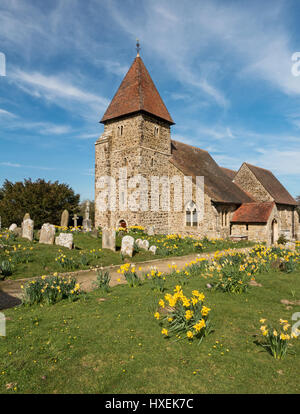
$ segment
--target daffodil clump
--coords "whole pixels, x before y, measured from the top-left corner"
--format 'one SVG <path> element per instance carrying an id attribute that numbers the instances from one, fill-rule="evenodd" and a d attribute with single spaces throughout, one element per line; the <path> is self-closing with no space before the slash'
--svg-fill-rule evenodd
<path id="1" fill-rule="evenodd" d="M 261 333 L 265 339 L 265 343 L 261 344 L 269 350 L 275 359 L 283 359 L 287 352 L 290 340 L 297 338 L 300 333 L 298 329 L 294 330 L 290 330 L 291 325 L 289 324 L 287 320 L 281 319 L 279 321 L 279 325 L 275 328 L 266 322 L 266 319 L 262 318 L 260 321 L 261 325 L 260 329 Z"/>
<path id="2" fill-rule="evenodd" d="M 296 250 L 300 250 L 300 241 L 296 241 L 295 244 Z"/>
<path id="3" fill-rule="evenodd" d="M 74 277 L 59 277 L 56 272 L 51 276 L 43 276 L 40 278 L 27 282 L 24 286 L 22 285 L 21 287 L 23 291 L 23 303 L 27 305 L 31 305 L 40 303 L 44 303 L 53 304 L 63 299 L 68 298 L 72 300 L 77 297 L 80 292 L 80 286 Z"/>
<path id="4" fill-rule="evenodd" d="M 0 251 L 0 280 L 8 276 L 12 275 L 14 270 L 18 264 L 23 263 L 27 264 L 32 261 L 32 253 L 33 247 L 24 247 L 20 244 L 14 244 L 15 240 L 10 238 L 10 232 L 1 232 L 2 240 L 5 240 L 5 245 L 2 245 L 2 249 Z"/>
<path id="5" fill-rule="evenodd" d="M 164 298 L 159 300 L 159 310 L 153 315 L 160 323 L 161 329 L 162 327 L 161 333 L 166 336 L 175 335 L 178 340 L 187 338 L 189 340 L 197 339 L 200 343 L 207 334 L 211 331 L 210 320 L 210 308 L 204 305 L 205 295 L 197 290 L 192 290 L 192 297 L 187 297 L 183 294 L 182 287 L 178 285 L 174 290 L 174 295 L 166 294 Z"/>
<path id="6" fill-rule="evenodd" d="M 262 273 L 266 273 L 276 269 L 289 273 L 298 269 L 300 261 L 300 253 L 275 246 L 267 248 L 265 245 L 260 244 L 253 247 L 248 254 L 243 253 L 230 250 L 230 249 L 223 252 L 215 252 L 212 262 L 206 265 L 205 271 L 203 275 L 205 278 L 210 277 L 214 279 L 213 284 L 214 288 L 221 290 L 225 292 L 240 293 L 247 291 L 250 280 L 255 280 L 256 275 Z"/>
<path id="7" fill-rule="evenodd" d="M 165 273 L 160 272 L 156 267 L 151 267 L 150 272 L 146 273 L 144 278 L 150 280 L 152 285 L 152 289 L 161 292 L 163 292 L 165 288 L 165 284 L 166 278 L 164 274 Z"/>
<path id="8" fill-rule="evenodd" d="M 258 273 L 271 271 L 271 269 L 278 268 L 284 272 L 289 273 L 297 269 L 299 265 L 300 261 L 300 252 L 287 249 L 282 246 L 273 246 L 268 248 L 264 245 L 256 245 L 249 253 L 249 255 L 252 259 L 253 263 L 256 265 Z"/>
<path id="9" fill-rule="evenodd" d="M 125 278 L 127 282 L 130 287 L 136 287 L 140 285 L 141 284 L 141 280 L 137 274 L 135 265 L 134 264 L 126 263 L 122 265 L 121 265 L 117 272 L 120 274 L 124 275 Z"/>
<path id="10" fill-rule="evenodd" d="M 67 270 L 71 270 L 75 269 L 79 267 L 79 263 L 71 257 L 67 257 L 65 254 L 61 253 L 60 254 L 60 255 L 55 258 L 55 262 L 63 269 Z"/>
<path id="11" fill-rule="evenodd" d="M 82 231 L 83 230 L 83 226 L 59 226 L 55 225 L 56 231 L 56 233 L 78 233 Z"/>

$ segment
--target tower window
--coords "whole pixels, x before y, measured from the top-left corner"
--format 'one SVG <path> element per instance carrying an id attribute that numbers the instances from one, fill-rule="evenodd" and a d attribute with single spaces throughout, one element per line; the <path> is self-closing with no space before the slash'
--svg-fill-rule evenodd
<path id="1" fill-rule="evenodd" d="M 160 127 L 156 126 L 154 128 L 154 136 L 159 136 L 159 128 Z"/>
<path id="2" fill-rule="evenodd" d="M 123 125 L 119 126 L 118 127 L 118 135 L 121 136 L 123 135 L 124 127 Z"/>
<path id="3" fill-rule="evenodd" d="M 154 165 L 154 158 L 151 158 L 151 167 L 155 166 Z"/>

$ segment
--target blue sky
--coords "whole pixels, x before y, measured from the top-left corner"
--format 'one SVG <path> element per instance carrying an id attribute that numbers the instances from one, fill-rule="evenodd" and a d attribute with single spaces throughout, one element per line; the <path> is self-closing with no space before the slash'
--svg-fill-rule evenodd
<path id="1" fill-rule="evenodd" d="M 292 75 L 292 54 L 300 50 L 299 1 L 257 1 L 237 0 L 231 1 L 167 0 L 0 0 L 0 51 L 6 55 L 6 76 L 0 76 L 0 186 L 6 178 L 13 181 L 31 177 L 67 183 L 84 198 L 94 199 L 94 143 L 104 130 L 99 121 L 136 55 L 135 44 L 137 36 L 141 43 L 141 55 L 176 125 L 171 128 L 173 138 L 207 150 L 221 166 L 236 169 L 245 161 L 272 170 L 294 197 L 300 193 L 300 78 Z"/>

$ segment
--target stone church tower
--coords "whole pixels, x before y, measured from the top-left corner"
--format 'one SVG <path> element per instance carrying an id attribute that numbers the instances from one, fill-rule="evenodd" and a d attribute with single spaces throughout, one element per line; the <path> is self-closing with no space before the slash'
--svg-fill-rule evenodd
<path id="1" fill-rule="evenodd" d="M 168 232 L 168 212 L 151 211 L 150 187 L 149 190 L 148 207 L 147 211 L 143 211 L 119 207 L 125 203 L 135 189 L 124 191 L 122 185 L 132 177 L 137 176 L 148 178 L 152 176 L 163 176 L 168 175 L 168 167 L 171 154 L 171 137 L 170 128 L 174 123 L 153 82 L 141 58 L 138 53 L 100 122 L 104 124 L 104 132 L 97 141 L 95 145 L 96 156 L 95 165 L 95 200 L 97 205 L 103 187 L 99 188 L 99 178 L 104 176 L 113 177 L 116 181 L 116 198 L 115 208 L 105 212 L 96 207 L 95 218 L 95 226 L 114 228 L 119 226 L 121 221 L 125 221 L 127 226 L 140 225 L 147 227 L 153 225 L 163 231 Z M 124 171 L 126 166 L 127 176 L 120 174 L 120 168 Z"/>

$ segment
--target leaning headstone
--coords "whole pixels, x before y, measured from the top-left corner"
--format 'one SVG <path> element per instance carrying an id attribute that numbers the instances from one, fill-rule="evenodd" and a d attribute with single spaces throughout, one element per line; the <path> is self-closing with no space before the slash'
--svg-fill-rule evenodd
<path id="1" fill-rule="evenodd" d="M 28 213 L 26 213 L 23 218 L 23 222 L 24 221 L 28 219 L 30 219 L 30 214 Z"/>
<path id="2" fill-rule="evenodd" d="M 68 210 L 65 209 L 62 214 L 61 217 L 61 221 L 60 226 L 63 227 L 68 227 L 69 219 L 69 214 Z"/>
<path id="3" fill-rule="evenodd" d="M 14 223 L 10 225 L 9 230 L 9 231 L 14 232 L 14 231 L 17 227 L 17 224 Z"/>
<path id="4" fill-rule="evenodd" d="M 140 246 L 139 244 L 140 249 L 145 250 L 147 251 L 149 248 L 149 244 L 148 240 L 143 240 L 140 244 Z"/>
<path id="5" fill-rule="evenodd" d="M 115 229 L 103 228 L 102 233 L 102 249 L 109 249 L 113 251 L 116 251 L 116 234 Z"/>
<path id="6" fill-rule="evenodd" d="M 149 252 L 151 252 L 155 255 L 156 254 L 157 246 L 153 245 L 149 248 Z"/>
<path id="7" fill-rule="evenodd" d="M 54 243 L 55 235 L 55 226 L 51 224 L 47 223 L 44 223 L 40 231 L 39 239 L 39 243 L 48 244 L 52 245 Z"/>
<path id="8" fill-rule="evenodd" d="M 25 238 L 31 241 L 33 240 L 33 239 L 34 221 L 29 218 L 30 219 L 25 219 L 22 223 L 22 238 Z"/>
<path id="9" fill-rule="evenodd" d="M 55 238 L 55 244 L 57 245 L 71 249 L 72 249 L 73 245 L 73 234 L 69 233 L 60 233 L 60 235 Z"/>
<path id="10" fill-rule="evenodd" d="M 132 257 L 133 253 L 134 243 L 134 238 L 131 236 L 124 236 L 122 239 L 121 249 L 121 253 L 125 256 L 125 255 L 131 257 Z"/>

